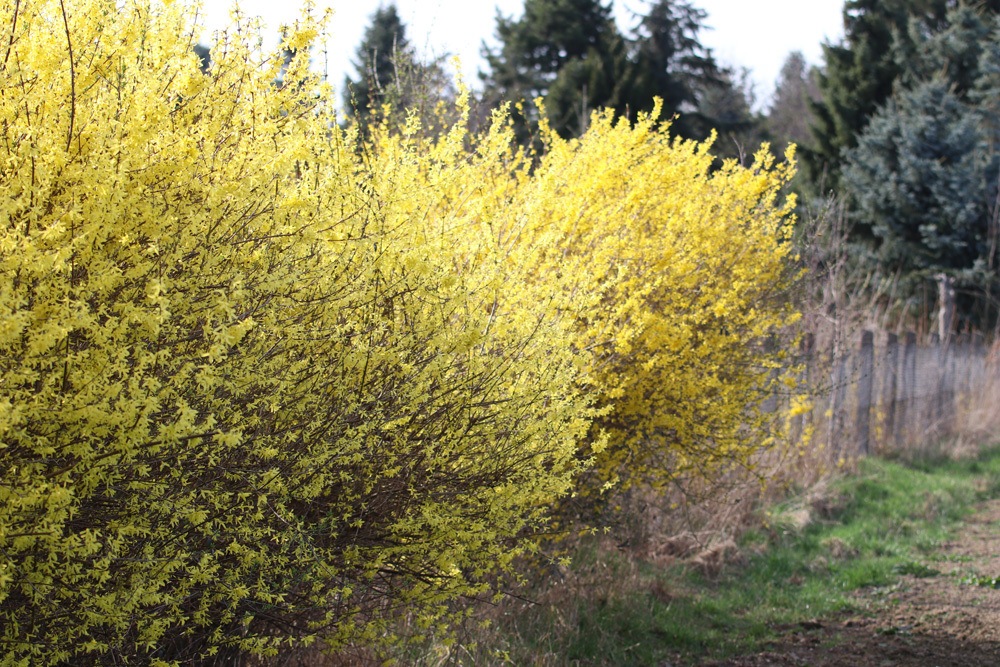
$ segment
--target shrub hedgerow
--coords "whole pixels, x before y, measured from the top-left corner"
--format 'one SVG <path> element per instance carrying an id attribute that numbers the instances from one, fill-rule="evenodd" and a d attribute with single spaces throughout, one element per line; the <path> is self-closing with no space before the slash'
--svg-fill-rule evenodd
<path id="1" fill-rule="evenodd" d="M 192 8 L 144 0 L 21 0 L 0 10 L 9 39 L 0 54 L 0 393 L 0 664 L 199 663 L 242 653 L 273 654 L 281 644 L 393 642 L 393 621 L 405 612 L 430 631 L 447 622 L 448 601 L 482 593 L 533 544 L 549 512 L 593 459 L 601 483 L 659 483 L 679 471 L 744 460 L 763 443 L 752 436 L 772 371 L 761 341 L 795 316 L 772 297 L 786 285 L 790 205 L 776 199 L 791 170 L 760 154 L 752 171 L 731 163 L 713 172 L 707 146 L 673 141 L 651 115 L 632 125 L 598 113 L 584 138 L 566 142 L 551 134 L 541 157 L 516 151 L 507 115 L 498 110 L 489 129 L 470 137 L 466 117 L 435 139 L 427 139 L 414 115 L 402 128 L 340 129 L 331 90 L 308 71 L 308 49 L 326 25 L 307 10 L 281 47 L 296 54 L 276 86 L 283 54 L 262 52 L 259 31 L 244 21 L 222 36 L 206 74 L 192 51 Z"/>
<path id="2" fill-rule="evenodd" d="M 270 654 L 284 641 L 385 641 L 400 609 L 431 625 L 454 596 L 481 593 L 493 574 L 508 567 L 580 466 L 574 448 L 587 426 L 587 400 L 574 390 L 571 350 L 553 313 L 525 298 L 516 313 L 495 307 L 500 288 L 520 281 L 491 230 L 504 212 L 484 183 L 498 175 L 502 127 L 484 141 L 479 157 L 466 158 L 460 129 L 427 146 L 401 136 L 356 152 L 354 137 L 336 127 L 331 91 L 307 72 L 308 46 L 323 26 L 307 14 L 283 46 L 299 50 L 284 78 L 300 85 L 274 86 L 281 55 L 261 53 L 254 30 L 245 23 L 214 49 L 211 69 L 203 75 L 191 50 L 190 11 L 177 3 L 26 0 L 0 9 L 0 23 L 12 32 L 0 72 L 1 153 L 0 302 L 0 639 L 4 664 L 195 662 L 238 652 Z"/>

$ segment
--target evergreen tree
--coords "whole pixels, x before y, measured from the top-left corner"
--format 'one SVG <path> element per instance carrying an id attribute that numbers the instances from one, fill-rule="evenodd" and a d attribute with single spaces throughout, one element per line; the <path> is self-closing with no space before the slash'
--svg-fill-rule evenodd
<path id="1" fill-rule="evenodd" d="M 517 20 L 497 14 L 496 36 L 500 44 L 497 49 L 483 48 L 489 71 L 482 74 L 487 101 L 494 104 L 501 101 L 525 102 L 525 116 L 519 129 L 522 139 L 538 119 L 532 100 L 552 94 L 549 111 L 554 129 L 566 134 L 578 134 L 584 126 L 590 110 L 599 106 L 614 106 L 624 71 L 625 43 L 614 22 L 610 7 L 599 0 L 525 0 L 523 16 Z"/>
<path id="2" fill-rule="evenodd" d="M 915 46 L 914 51 L 896 51 L 910 56 L 908 71 L 898 79 L 895 94 L 873 117 L 854 148 L 846 151 L 842 185 L 850 200 L 855 224 L 854 242 L 865 249 L 877 274 L 899 280 L 902 296 L 914 295 L 919 284 L 940 271 L 956 278 L 971 296 L 964 300 L 965 315 L 970 317 L 974 300 L 988 302 L 995 288 L 997 270 L 996 185 L 998 176 L 996 102 L 1000 87 L 1000 50 L 995 39 L 1000 36 L 981 15 L 961 5 L 948 14 L 945 28 L 935 34 L 922 33 L 911 24 L 909 43 Z M 977 317 L 986 317 L 980 308 Z"/>
<path id="3" fill-rule="evenodd" d="M 856 226 L 865 227 L 874 241 L 870 248 L 884 274 L 910 276 L 918 280 L 943 270 L 952 272 L 970 270 L 984 253 L 980 242 L 986 237 L 985 180 L 981 130 L 975 110 L 957 96 L 946 79 L 937 77 L 912 89 L 903 91 L 876 113 L 854 149 L 848 150 L 843 176 L 844 190 L 851 195 Z"/>
<path id="4" fill-rule="evenodd" d="M 384 101 L 386 92 L 396 79 L 396 63 L 404 59 L 413 59 L 414 53 L 406 35 L 406 27 L 402 21 L 394 4 L 378 8 L 371 17 L 370 24 L 366 29 L 352 64 L 357 74 L 357 79 L 345 78 L 344 103 L 348 114 L 365 115 Z"/>
<path id="5" fill-rule="evenodd" d="M 978 112 L 981 127 L 985 140 L 982 148 L 987 164 L 986 202 L 988 210 L 988 229 L 986 237 L 987 253 L 983 263 L 988 274 L 993 275 L 1000 273 L 1000 194 L 1000 17 L 993 19 L 991 36 L 985 43 L 980 59 L 975 85 L 968 96 Z M 991 287 L 987 294 L 990 302 L 996 290 Z"/>
<path id="6" fill-rule="evenodd" d="M 816 70 L 808 68 L 805 58 L 801 52 L 796 51 L 789 54 L 782 66 L 766 121 L 766 125 L 768 133 L 779 149 L 792 143 L 804 148 L 812 143 L 811 126 L 813 122 L 813 102 L 818 99 L 819 93 L 816 81 Z"/>
<path id="7" fill-rule="evenodd" d="M 766 138 L 765 124 L 762 115 L 753 109 L 756 102 L 750 70 L 744 68 L 738 71 L 724 70 L 721 75 L 721 83 L 707 88 L 701 93 L 699 112 L 702 118 L 710 120 L 710 124 L 717 130 L 718 136 L 713 147 L 713 153 L 721 159 L 735 158 L 742 164 L 748 163 L 759 146 Z M 681 116 L 676 123 L 685 118 Z"/>
<path id="8" fill-rule="evenodd" d="M 616 31 L 608 36 L 607 47 L 602 51 L 595 48 L 589 49 L 585 56 L 570 61 L 560 69 L 550 86 L 545 101 L 547 115 L 552 125 L 564 135 L 581 135 L 588 127 L 591 111 L 600 107 L 622 108 L 624 98 L 623 75 L 627 67 L 627 56 L 625 40 Z"/>
<path id="9" fill-rule="evenodd" d="M 899 53 L 914 50 L 911 27 L 915 23 L 924 34 L 935 34 L 946 26 L 948 12 L 957 4 L 952 0 L 846 0 L 843 14 L 845 34 L 842 43 L 824 45 L 824 65 L 818 81 L 823 100 L 816 105 L 815 143 L 804 155 L 811 179 L 826 191 L 837 189 L 844 148 L 852 148 L 872 115 L 892 95 L 894 82 L 904 74 L 910 64 L 897 58 Z M 1000 0 L 982 0 L 974 5 L 977 11 L 991 13 L 1000 12 Z"/>
<path id="10" fill-rule="evenodd" d="M 416 111 L 421 118 L 426 132 L 436 132 L 442 120 L 434 115 L 435 104 L 442 99 L 454 99 L 455 90 L 442 64 L 444 56 L 432 62 L 421 62 L 406 35 L 406 27 L 393 3 L 376 10 L 357 50 L 353 63 L 358 79 L 345 78 L 344 105 L 347 114 L 356 118 L 364 129 L 373 116 L 381 116 L 383 105 L 388 107 L 398 123 L 411 111 Z"/>
<path id="11" fill-rule="evenodd" d="M 657 0 L 639 22 L 633 40 L 632 66 L 629 75 L 628 111 L 633 112 L 652 109 L 653 97 L 663 98 L 665 116 L 679 116 L 674 124 L 674 132 L 685 137 L 703 139 L 714 126 L 726 131 L 738 130 L 740 121 L 734 126 L 725 125 L 725 118 L 712 118 L 702 103 L 707 94 L 724 94 L 726 88 L 732 89 L 732 73 L 725 73 L 717 64 L 710 50 L 702 46 L 698 38 L 707 14 L 687 2 L 675 0 Z"/>
<path id="12" fill-rule="evenodd" d="M 987 142 L 985 148 L 991 159 L 995 159 L 1000 151 L 1000 16 L 993 18 L 990 37 L 983 42 L 974 85 L 968 96 L 978 110 Z"/>
<path id="13" fill-rule="evenodd" d="M 937 76 L 949 82 L 954 92 L 964 99 L 976 85 L 983 52 L 990 40 L 992 22 L 986 15 L 967 5 L 960 5 L 947 14 L 943 25 L 935 32 L 929 32 L 924 22 L 911 18 L 905 39 L 897 38 L 894 44 L 893 56 L 900 73 L 896 85 L 913 86 Z"/>
<path id="14" fill-rule="evenodd" d="M 526 0 L 524 14 L 518 20 L 497 15 L 498 48 L 483 50 L 490 71 L 482 74 L 488 102 L 526 101 L 521 136 L 527 136 L 538 115 L 531 102 L 535 97 L 545 97 L 548 116 L 553 127 L 564 136 L 579 135 L 585 128 L 592 109 L 607 108 L 634 118 L 637 112 L 652 110 L 654 97 L 662 98 L 665 118 L 676 116 L 674 132 L 685 137 L 704 138 L 721 120 L 707 117 L 702 102 L 714 93 L 713 102 L 733 92 L 732 81 L 697 39 L 706 13 L 683 1 L 657 0 L 639 20 L 631 36 L 623 36 L 614 23 L 610 7 L 599 0 Z M 745 118 L 723 130 L 740 131 Z"/>

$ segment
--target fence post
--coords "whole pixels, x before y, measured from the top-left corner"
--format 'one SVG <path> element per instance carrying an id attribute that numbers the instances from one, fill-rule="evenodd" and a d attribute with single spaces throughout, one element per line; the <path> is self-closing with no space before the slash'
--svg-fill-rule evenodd
<path id="1" fill-rule="evenodd" d="M 884 362 L 884 372 L 882 386 L 882 403 L 884 411 L 882 430 L 882 436 L 885 442 L 895 444 L 895 422 L 899 351 L 898 338 L 896 334 L 889 333 L 887 337 Z"/>
<path id="2" fill-rule="evenodd" d="M 870 454 L 870 417 L 872 400 L 874 359 L 873 332 L 864 329 L 861 334 L 858 363 L 859 371 L 856 422 L 856 430 L 858 441 L 858 451 L 863 455 Z"/>
<path id="3" fill-rule="evenodd" d="M 942 390 L 944 381 L 945 363 L 945 348 L 938 333 L 931 333 L 930 338 L 930 347 L 933 373 L 929 401 L 929 426 L 928 431 L 935 439 L 942 435 L 944 407 L 943 394 Z"/>
<path id="4" fill-rule="evenodd" d="M 982 388 L 985 380 L 986 351 L 984 344 L 984 338 L 981 333 L 975 332 L 972 338 L 970 354 L 971 360 L 969 378 L 970 387 Z"/>
<path id="5" fill-rule="evenodd" d="M 909 426 L 919 412 L 915 409 L 916 357 L 916 334 L 911 331 L 907 331 L 904 336 L 903 359 L 901 373 L 901 383 L 895 434 L 897 446 L 904 444 L 905 438 L 911 430 Z"/>
<path id="6" fill-rule="evenodd" d="M 952 374 L 954 411 L 956 418 L 967 403 L 967 397 L 973 388 L 969 383 L 968 371 L 970 364 L 970 336 L 966 333 L 957 335 L 952 368 Z"/>

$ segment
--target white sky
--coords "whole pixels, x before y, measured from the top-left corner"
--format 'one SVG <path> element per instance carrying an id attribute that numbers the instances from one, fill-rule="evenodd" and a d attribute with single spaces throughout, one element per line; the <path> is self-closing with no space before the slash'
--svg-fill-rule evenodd
<path id="1" fill-rule="evenodd" d="M 795 50 L 802 51 L 810 64 L 821 64 L 821 44 L 825 41 L 837 42 L 842 35 L 841 12 L 844 0 L 694 0 L 692 4 L 707 11 L 706 30 L 701 33 L 701 43 L 713 50 L 718 61 L 728 66 L 745 66 L 751 69 L 759 104 L 766 104 L 786 55 Z M 478 84 L 477 71 L 484 66 L 479 54 L 482 42 L 493 44 L 497 6 L 505 16 L 519 16 L 523 11 L 523 0 L 395 0 L 398 11 L 407 28 L 407 36 L 423 57 L 455 53 L 461 58 L 464 77 L 475 88 Z M 383 3 L 378 0 L 316 0 L 318 8 L 331 7 L 334 11 L 329 57 L 329 79 L 339 88 L 346 74 L 355 75 L 350 62 L 372 13 Z M 276 36 L 280 24 L 292 22 L 297 17 L 300 0 L 239 0 L 243 13 L 261 16 Z M 620 27 L 625 31 L 634 24 L 633 12 L 641 13 L 648 5 L 648 0 L 614 0 L 614 11 Z M 232 0 L 204 0 L 207 27 L 211 30 L 225 27 Z"/>

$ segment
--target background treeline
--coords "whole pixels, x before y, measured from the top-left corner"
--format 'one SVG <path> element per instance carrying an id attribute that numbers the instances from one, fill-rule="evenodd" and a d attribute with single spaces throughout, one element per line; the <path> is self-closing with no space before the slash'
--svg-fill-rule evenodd
<path id="1" fill-rule="evenodd" d="M 659 0 L 635 18 L 635 28 L 623 35 L 612 17 L 611 5 L 591 0 L 529 0 L 518 19 L 497 15 L 497 48 L 483 50 L 488 69 L 481 73 L 479 102 L 484 112 L 504 102 L 521 104 L 513 116 L 519 142 L 538 139 L 539 110 L 535 107 L 535 98 L 544 98 L 548 123 L 563 137 L 580 136 L 586 129 L 594 110 L 609 109 L 634 120 L 640 112 L 652 111 L 655 97 L 661 99 L 664 118 L 678 117 L 673 124 L 675 136 L 702 140 L 714 130 L 740 138 L 745 149 L 751 152 L 755 146 L 750 94 L 742 73 L 722 67 L 698 39 L 706 14 L 690 4 Z M 398 111 L 453 96 L 454 91 L 443 72 L 443 61 L 420 62 L 394 5 L 390 4 L 375 11 L 353 61 L 357 74 L 345 81 L 344 99 L 348 115 L 364 120 L 387 103 Z"/>

